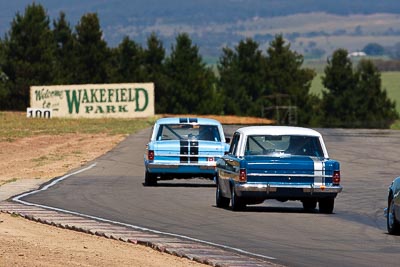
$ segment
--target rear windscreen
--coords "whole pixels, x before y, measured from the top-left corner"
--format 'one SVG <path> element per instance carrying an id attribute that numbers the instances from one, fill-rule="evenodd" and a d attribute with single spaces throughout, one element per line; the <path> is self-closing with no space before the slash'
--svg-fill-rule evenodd
<path id="1" fill-rule="evenodd" d="M 286 135 L 275 136 L 269 135 L 255 135 L 251 136 L 248 136 L 246 146 L 245 155 L 275 155 L 284 154 L 304 156 L 309 156 L 322 157 L 324 156 L 320 142 L 318 137 L 310 136 Z"/>
<path id="2" fill-rule="evenodd" d="M 157 135 L 156 140 L 160 141 L 163 140 L 194 140 L 215 141 L 220 142 L 221 138 L 217 126 L 213 125 L 184 124 L 164 124 L 160 126 Z"/>

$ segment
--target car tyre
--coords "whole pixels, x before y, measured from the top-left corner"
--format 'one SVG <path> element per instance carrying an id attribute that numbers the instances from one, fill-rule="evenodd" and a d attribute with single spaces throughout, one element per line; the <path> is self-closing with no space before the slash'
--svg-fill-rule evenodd
<path id="1" fill-rule="evenodd" d="M 302 199 L 303 209 L 306 211 L 314 211 L 316 208 L 317 204 L 317 200 L 315 199 L 304 199 L 303 201 Z"/>
<path id="2" fill-rule="evenodd" d="M 229 202 L 230 202 L 229 198 L 222 196 L 219 183 L 217 180 L 216 191 L 216 206 L 220 208 L 227 208 L 229 206 Z"/>
<path id="3" fill-rule="evenodd" d="M 387 217 L 387 229 L 389 234 L 395 235 L 399 235 L 400 233 L 400 226 L 399 222 L 397 222 L 395 214 L 394 203 L 394 198 L 393 200 L 392 196 L 388 202 Z"/>
<path id="4" fill-rule="evenodd" d="M 334 198 L 321 198 L 323 199 L 319 199 L 319 212 L 322 213 L 327 214 L 331 214 L 333 213 L 334 205 Z"/>
<path id="5" fill-rule="evenodd" d="M 234 187 L 232 187 L 231 190 L 231 207 L 233 211 L 240 211 L 245 209 L 246 205 L 245 205 L 240 197 L 236 195 L 236 193 Z"/>
<path id="6" fill-rule="evenodd" d="M 145 186 L 156 186 L 157 184 L 157 176 L 147 171 L 145 173 Z"/>

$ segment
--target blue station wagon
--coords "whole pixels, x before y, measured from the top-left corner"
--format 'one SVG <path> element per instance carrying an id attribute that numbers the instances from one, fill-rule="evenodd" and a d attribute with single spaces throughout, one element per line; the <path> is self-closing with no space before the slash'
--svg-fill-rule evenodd
<path id="1" fill-rule="evenodd" d="M 177 178 L 193 178 L 197 177 L 210 179 L 214 179 L 216 172 L 216 161 L 228 151 L 229 147 L 226 141 L 225 137 L 221 123 L 216 120 L 203 118 L 163 118 L 156 121 L 151 134 L 149 143 L 147 145 L 144 157 L 145 173 L 145 185 L 150 186 L 156 185 L 158 180 L 169 180 Z"/>
<path id="2" fill-rule="evenodd" d="M 242 210 L 249 204 L 258 204 L 268 199 L 275 199 L 280 201 L 297 200 L 301 201 L 305 210 L 314 210 L 318 202 L 320 213 L 332 213 L 334 208 L 334 201 L 338 193 L 342 191 L 340 183 L 340 165 L 338 161 L 330 159 L 320 133 L 311 129 L 298 127 L 278 126 L 253 126 L 238 129 L 233 136 L 229 152 L 217 161 L 216 194 L 216 203 L 217 207 L 227 208 L 231 202 L 232 210 Z"/>

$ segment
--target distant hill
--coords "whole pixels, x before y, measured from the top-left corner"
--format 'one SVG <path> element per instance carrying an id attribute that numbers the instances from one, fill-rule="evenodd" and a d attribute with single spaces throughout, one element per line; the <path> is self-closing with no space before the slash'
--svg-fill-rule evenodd
<path id="1" fill-rule="evenodd" d="M 292 44 L 293 48 L 304 54 L 317 57 L 327 55 L 338 46 L 350 49 L 360 49 L 368 43 L 374 41 L 379 42 L 383 45 L 393 45 L 400 34 L 399 16 L 400 12 L 400 1 L 392 0 L 334 0 L 224 0 L 137 0 L 133 1 L 125 0 L 104 1 L 94 0 L 35 0 L 46 8 L 51 19 L 56 19 L 61 11 L 65 12 L 73 27 L 76 25 L 82 15 L 89 12 L 98 12 L 103 32 L 106 40 L 110 46 L 117 46 L 126 34 L 139 43 L 144 44 L 147 37 L 151 32 L 155 32 L 163 41 L 166 48 L 170 48 L 177 33 L 182 32 L 189 33 L 193 41 L 198 45 L 203 56 L 208 57 L 219 57 L 222 46 L 233 46 L 246 37 L 254 38 L 263 46 L 267 46 L 269 41 L 278 33 L 282 33 Z M 24 0 L 0 1 L 0 33 L 2 37 L 8 31 L 12 20 L 17 12 L 23 13 L 26 6 L 32 2 Z"/>

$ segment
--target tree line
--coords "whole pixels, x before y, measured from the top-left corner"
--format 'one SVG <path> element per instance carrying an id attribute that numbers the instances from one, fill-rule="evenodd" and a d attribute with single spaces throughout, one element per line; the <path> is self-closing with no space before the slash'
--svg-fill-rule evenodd
<path id="1" fill-rule="evenodd" d="M 388 60 L 375 60 L 379 62 L 379 67 L 384 70 L 397 68 L 394 70 L 399 70 L 400 48 L 400 42 L 398 42 L 391 46 L 385 47 L 377 43 L 369 43 L 361 50 L 364 52 L 369 56 L 381 57 L 385 56 L 391 58 Z M 395 33 L 400 36 L 400 31 L 399 31 Z"/>
<path id="2" fill-rule="evenodd" d="M 30 4 L 25 10 L 24 14 L 17 13 L 11 24 L 10 30 L 0 42 L 0 110 L 25 110 L 29 105 L 29 87 L 35 85 L 146 82 L 155 82 L 155 105 L 156 113 L 189 114 L 217 114 L 266 117 L 277 120 L 278 124 L 290 124 L 294 122 L 300 125 L 331 127 L 349 127 L 386 128 L 398 118 L 394 102 L 388 99 L 385 91 L 381 87 L 380 72 L 371 61 L 365 60 L 360 61 L 357 66 L 353 66 L 346 50 L 342 49 L 337 50 L 328 61 L 324 72 L 323 83 L 326 89 L 321 98 L 310 93 L 310 87 L 315 74 L 314 70 L 303 67 L 303 56 L 290 49 L 290 44 L 285 41 L 282 35 L 277 35 L 265 51 L 261 50 L 258 43 L 250 38 L 241 41 L 233 48 L 223 47 L 216 69 L 206 65 L 199 53 L 199 49 L 185 32 L 178 34 L 168 54 L 160 39 L 154 34 L 149 35 L 145 48 L 126 36 L 117 47 L 110 48 L 103 38 L 97 13 L 84 14 L 74 28 L 68 23 L 65 13 L 61 12 L 58 18 L 51 22 L 43 6 L 39 4 Z"/>

